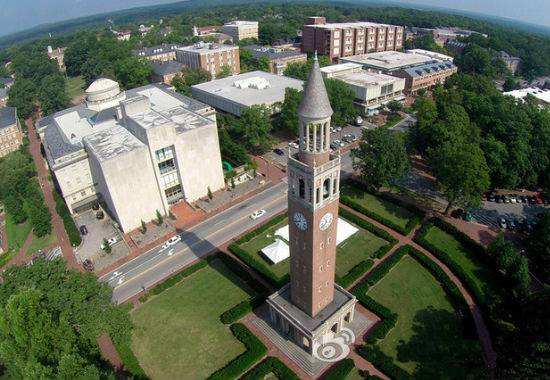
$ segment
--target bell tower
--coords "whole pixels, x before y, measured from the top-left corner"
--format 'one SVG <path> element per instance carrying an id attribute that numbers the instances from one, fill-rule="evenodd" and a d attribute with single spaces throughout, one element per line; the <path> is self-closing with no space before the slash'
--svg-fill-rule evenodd
<path id="1" fill-rule="evenodd" d="M 299 152 L 288 159 L 288 178 L 289 182 L 288 201 L 290 257 L 290 294 L 292 303 L 308 315 L 314 317 L 333 301 L 335 288 L 334 279 L 336 254 L 340 172 L 340 156 L 330 154 L 330 124 L 333 111 L 330 104 L 316 54 L 298 111 L 300 140 Z"/>

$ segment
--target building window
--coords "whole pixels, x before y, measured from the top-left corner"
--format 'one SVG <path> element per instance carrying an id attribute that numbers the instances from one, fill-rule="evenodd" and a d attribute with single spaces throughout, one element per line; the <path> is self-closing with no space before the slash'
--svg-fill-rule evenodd
<path id="1" fill-rule="evenodd" d="M 176 185 L 179 184 L 179 181 L 177 173 L 173 172 L 173 173 L 168 174 L 161 177 L 161 183 L 164 189 L 166 189 Z"/>
<path id="2" fill-rule="evenodd" d="M 305 197 L 305 181 L 301 178 L 299 178 L 299 197 L 302 199 L 306 198 Z"/>
<path id="3" fill-rule="evenodd" d="M 175 164 L 174 159 L 168 159 L 168 160 L 161 162 L 158 165 L 160 173 L 160 174 L 164 174 L 175 170 L 176 168 Z"/>
<path id="4" fill-rule="evenodd" d="M 323 183 L 323 199 L 326 199 L 330 197 L 330 178 L 326 178 Z"/>
<path id="5" fill-rule="evenodd" d="M 170 147 L 163 148 L 156 151 L 156 156 L 158 161 L 163 161 L 167 159 L 169 159 L 173 157 L 173 149 L 170 145 Z"/>

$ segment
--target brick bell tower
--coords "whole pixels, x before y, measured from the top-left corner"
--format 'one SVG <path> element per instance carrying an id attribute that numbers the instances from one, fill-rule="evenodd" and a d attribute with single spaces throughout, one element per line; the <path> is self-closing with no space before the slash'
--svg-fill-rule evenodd
<path id="1" fill-rule="evenodd" d="M 336 254 L 340 172 L 340 156 L 330 154 L 330 127 L 333 111 L 330 104 L 317 58 L 315 53 L 314 61 L 301 102 L 298 108 L 300 140 L 299 152 L 288 160 L 288 178 L 289 182 L 288 201 L 290 257 L 290 289 L 291 303 L 313 318 L 333 301 L 335 288 L 334 282 Z"/>

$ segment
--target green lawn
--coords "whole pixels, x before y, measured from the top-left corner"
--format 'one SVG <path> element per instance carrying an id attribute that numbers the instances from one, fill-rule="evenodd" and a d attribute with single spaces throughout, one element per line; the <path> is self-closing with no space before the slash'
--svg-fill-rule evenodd
<path id="1" fill-rule="evenodd" d="M 378 237 L 370 232 L 359 227 L 355 226 L 360 230 L 337 247 L 336 266 L 336 275 L 343 276 L 349 272 L 352 268 L 361 262 L 370 257 L 388 242 Z M 277 264 L 272 264 L 260 253 L 261 249 L 274 242 L 273 232 L 289 223 L 286 218 L 278 224 L 270 228 L 264 233 L 259 235 L 250 241 L 243 244 L 240 247 L 255 256 L 256 260 L 262 264 L 280 279 L 290 271 L 290 259 L 287 259 Z"/>
<path id="2" fill-rule="evenodd" d="M 468 371 L 475 370 L 476 366 L 472 368 L 470 360 L 481 365 L 480 345 L 478 341 L 467 340 L 462 337 L 462 325 L 455 315 L 453 307 L 439 283 L 429 272 L 410 256 L 406 256 L 395 265 L 386 276 L 369 290 L 368 295 L 398 315 L 397 324 L 378 345 L 382 352 L 394 359 L 395 363 L 415 377 L 421 378 L 464 378 Z"/>
<path id="3" fill-rule="evenodd" d="M 377 214 L 404 229 L 406 228 L 408 222 L 415 217 L 414 213 L 404 208 L 385 200 L 354 186 L 346 185 L 341 188 L 341 193 L 349 197 L 353 201 L 375 214 Z"/>
<path id="4" fill-rule="evenodd" d="M 5 222 L 8 245 L 9 249 L 17 251 L 22 247 L 28 235 L 31 231 L 31 224 L 27 221 L 20 224 L 15 224 L 11 216 L 6 213 L 5 216 Z"/>
<path id="5" fill-rule="evenodd" d="M 40 237 L 33 236 L 33 239 L 26 252 L 27 255 L 31 255 L 42 249 L 42 250 L 53 245 L 57 241 L 55 235 L 56 234 L 52 231 L 50 234 L 43 237 L 38 238 Z"/>
<path id="6" fill-rule="evenodd" d="M 499 286 L 494 276 L 493 271 L 488 268 L 482 263 L 458 241 L 451 235 L 442 230 L 436 226 L 432 226 L 425 235 L 425 239 L 444 252 L 448 254 L 450 258 L 468 274 L 472 277 L 481 294 L 485 299 L 481 301 L 486 301 L 491 289 Z"/>
<path id="7" fill-rule="evenodd" d="M 174 379 L 179 378 L 204 379 L 244 351 L 244 346 L 230 333 L 229 326 L 221 323 L 219 318 L 222 313 L 253 294 L 241 280 L 218 260 L 214 260 L 205 268 L 198 271 L 179 284 L 152 298 L 130 314 L 136 327 L 132 340 L 132 350 L 146 373 L 151 379 Z"/>
<path id="8" fill-rule="evenodd" d="M 83 95 L 84 94 L 84 90 L 85 82 L 82 76 L 78 76 L 76 77 L 68 77 L 67 82 L 67 93 L 70 100 L 72 100 Z"/>

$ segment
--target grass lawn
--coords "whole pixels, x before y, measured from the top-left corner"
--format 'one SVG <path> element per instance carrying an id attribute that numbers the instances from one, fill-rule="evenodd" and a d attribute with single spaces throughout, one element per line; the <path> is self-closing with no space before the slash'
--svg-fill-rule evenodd
<path id="1" fill-rule="evenodd" d="M 82 76 L 79 76 L 75 77 L 68 77 L 67 82 L 67 93 L 70 100 L 72 100 L 84 94 L 84 90 L 85 82 Z"/>
<path id="2" fill-rule="evenodd" d="M 394 126 L 404 119 L 401 115 L 397 114 L 398 115 L 393 115 L 393 114 L 388 116 L 386 122 L 383 126 L 383 127 L 390 128 Z"/>
<path id="3" fill-rule="evenodd" d="M 462 327 L 459 319 L 455 316 L 453 307 L 439 283 L 429 272 L 410 256 L 406 256 L 394 266 L 386 276 L 369 290 L 368 295 L 398 315 L 397 324 L 378 345 L 382 352 L 394 359 L 394 363 L 416 377 L 439 378 L 465 378 L 470 369 L 465 363 L 463 355 L 473 356 L 475 362 L 482 361 L 479 342 L 462 338 Z"/>
<path id="4" fill-rule="evenodd" d="M 410 211 L 393 203 L 380 198 L 354 186 L 344 185 L 341 191 L 343 195 L 347 195 L 353 201 L 372 212 L 381 216 L 386 219 L 403 228 L 406 228 L 407 224 L 415 215 Z"/>
<path id="5" fill-rule="evenodd" d="M 451 235 L 442 230 L 436 226 L 432 226 L 425 235 L 425 239 L 444 252 L 446 252 L 452 260 L 456 262 L 463 270 L 471 276 L 475 284 L 481 292 L 484 297 L 484 301 L 486 301 L 491 289 L 499 286 L 494 276 L 494 273 L 481 262 L 458 241 Z"/>
<path id="6" fill-rule="evenodd" d="M 360 230 L 337 247 L 336 266 L 336 275 L 343 276 L 349 272 L 352 268 L 361 262 L 370 257 L 380 248 L 389 243 L 370 232 L 359 227 L 355 226 Z M 277 264 L 272 264 L 260 253 L 261 249 L 274 242 L 274 234 L 276 230 L 288 224 L 288 220 L 285 219 L 262 234 L 247 242 L 240 247 L 256 257 L 257 261 L 261 263 L 279 278 L 290 272 L 290 259 L 287 259 Z"/>
<path id="7" fill-rule="evenodd" d="M 18 251 L 23 245 L 28 235 L 31 231 L 31 224 L 27 221 L 20 224 L 15 224 L 10 214 L 5 213 L 5 223 L 6 231 L 8 242 L 8 247 L 13 250 Z"/>
<path id="8" fill-rule="evenodd" d="M 33 236 L 33 239 L 27 250 L 25 254 L 27 255 L 31 255 L 35 253 L 39 250 L 42 249 L 42 250 L 55 244 L 57 240 L 56 241 L 55 233 L 52 231 L 50 234 L 39 238 L 40 237 Z"/>
<path id="9" fill-rule="evenodd" d="M 248 298 L 252 293 L 241 280 L 218 260 L 214 260 L 209 265 L 190 276 L 181 283 L 152 298 L 130 314 L 136 327 L 132 339 L 132 350 L 146 373 L 151 379 L 174 379 L 184 377 L 190 379 L 204 379 L 244 351 L 244 347 L 232 334 L 228 326 L 221 323 L 219 318 L 222 313 L 231 307 Z"/>

